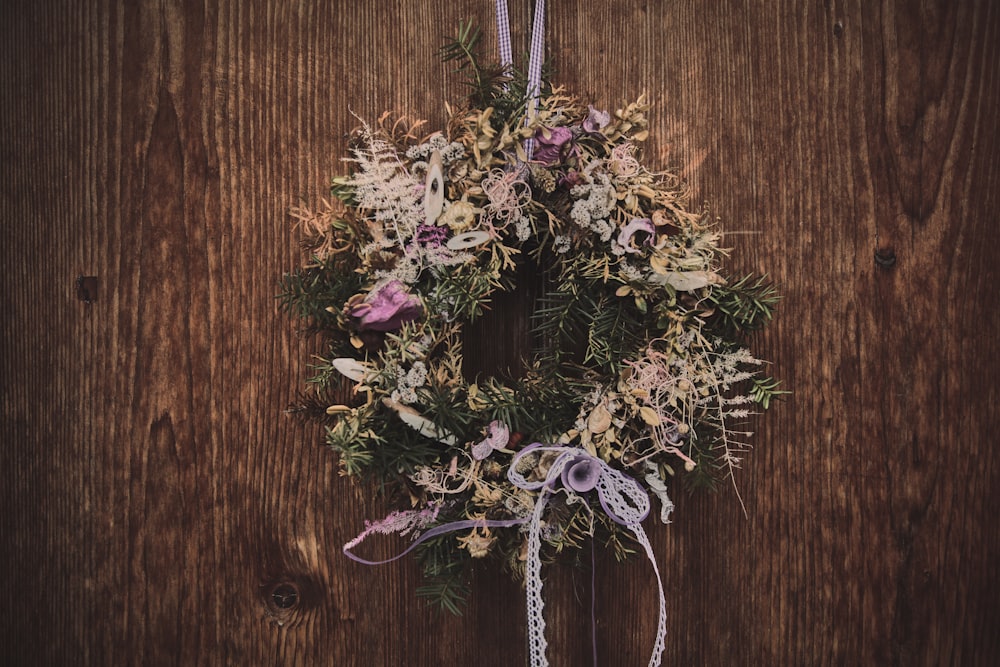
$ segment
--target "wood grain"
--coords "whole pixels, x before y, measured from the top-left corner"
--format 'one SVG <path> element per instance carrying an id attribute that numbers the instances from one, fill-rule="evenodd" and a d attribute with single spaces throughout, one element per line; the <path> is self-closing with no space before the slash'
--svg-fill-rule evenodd
<path id="1" fill-rule="evenodd" d="M 345 561 L 339 546 L 386 509 L 338 471 L 318 432 L 284 416 L 318 347 L 276 310 L 277 279 L 303 260 L 287 210 L 322 197 L 356 121 L 396 108 L 438 124 L 462 88 L 434 52 L 462 17 L 476 20 L 493 49 L 492 3 L 482 2 L 69 2 L 6 2 L 0 12 L 0 292 L 4 299 L 0 402 L 2 588 L 10 601 L 0 632 L 6 664 L 509 665 L 525 661 L 522 591 L 496 573 L 480 571 L 464 618 L 428 614 L 414 595 L 420 574 L 409 560 L 374 570 Z M 680 492 L 673 526 L 648 526 L 669 590 L 667 665 L 995 664 L 999 660 L 1000 460 L 996 452 L 1000 179 L 1000 8 L 990 0 L 770 2 L 580 1 L 551 4 L 546 38 L 559 81 L 599 105 L 614 106 L 647 91 L 655 103 L 649 162 L 685 169 L 695 196 L 722 219 L 736 270 L 769 272 L 787 295 L 774 324 L 754 345 L 794 393 L 753 425 L 759 434 L 738 481 L 750 517 L 744 519 L 732 489 L 692 497 Z M 647 562 L 614 563 L 598 557 L 596 592 L 600 664 L 645 665 L 655 629 L 656 589 Z M 589 574 L 551 567 L 545 580 L 552 664 L 589 663 Z M 510 2 L 515 54 L 526 51 L 529 1 Z M 92 303 L 78 300 L 78 275 L 97 277 Z"/>

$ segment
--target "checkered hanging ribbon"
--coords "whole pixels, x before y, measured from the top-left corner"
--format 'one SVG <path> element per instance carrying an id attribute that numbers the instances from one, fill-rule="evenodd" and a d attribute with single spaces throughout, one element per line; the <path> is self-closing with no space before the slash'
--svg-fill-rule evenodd
<path id="1" fill-rule="evenodd" d="M 532 29 L 528 70 L 527 91 L 528 100 L 527 117 L 528 122 L 534 117 L 536 102 L 540 90 L 542 66 L 544 59 L 544 34 L 545 0 L 536 0 Z M 499 47 L 501 63 L 505 68 L 511 68 L 513 63 L 509 23 L 507 0 L 496 0 L 496 9 Z M 527 139 L 525 143 L 525 151 L 529 162 L 533 155 L 534 139 Z"/>

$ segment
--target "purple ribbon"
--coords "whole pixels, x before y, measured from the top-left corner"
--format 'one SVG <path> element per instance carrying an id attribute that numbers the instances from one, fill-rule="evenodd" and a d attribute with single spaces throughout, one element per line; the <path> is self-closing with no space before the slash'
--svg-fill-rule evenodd
<path id="1" fill-rule="evenodd" d="M 545 0 L 536 0 L 530 43 L 527 85 L 527 111 L 525 121 L 527 125 L 534 118 L 537 101 L 540 93 L 541 76 L 544 54 Z M 508 68 L 512 66 L 511 42 L 508 15 L 507 0 L 495 0 L 498 37 L 498 45 L 502 66 Z M 527 160 L 531 161 L 534 150 L 535 139 L 527 138 L 524 143 Z"/>
<path id="2" fill-rule="evenodd" d="M 424 532 L 402 552 L 388 559 L 374 561 L 357 556 L 351 550 L 367 538 L 368 532 L 363 533 L 343 546 L 343 552 L 347 557 L 359 563 L 367 565 L 381 565 L 401 559 L 422 543 L 440 535 L 458 530 L 488 527 L 511 527 L 528 522 L 526 518 L 521 519 L 499 520 L 477 519 L 461 520 L 439 525 Z"/>
<path id="3" fill-rule="evenodd" d="M 665 647 L 666 621 L 666 608 L 662 581 L 651 545 L 640 523 L 648 515 L 650 508 L 649 497 L 637 481 L 581 449 L 562 446 L 551 446 L 535 443 L 516 454 L 508 470 L 508 479 L 517 487 L 538 493 L 529 526 L 528 557 L 525 574 L 530 667 L 547 667 L 545 629 L 543 610 L 540 549 L 541 518 L 549 495 L 554 493 L 559 480 L 564 480 L 564 489 L 575 495 L 579 489 L 596 489 L 601 506 L 611 519 L 629 529 L 644 548 L 656 574 L 660 604 L 657 634 L 648 667 L 658 667 Z M 559 454 L 541 481 L 528 481 L 517 469 L 518 462 L 525 454 L 551 452 Z M 592 611 L 592 630 L 596 633 L 596 625 Z"/>
<path id="4" fill-rule="evenodd" d="M 545 629 L 541 573 L 541 520 L 550 495 L 556 492 L 561 482 L 563 490 L 575 497 L 596 490 L 601 507 L 612 520 L 630 530 L 644 549 L 657 577 L 660 607 L 657 634 L 648 667 L 658 667 L 665 647 L 666 620 L 665 601 L 662 581 L 651 545 L 641 525 L 650 510 L 649 497 L 638 482 L 582 449 L 533 443 L 516 454 L 508 469 L 508 480 L 517 487 L 538 494 L 530 517 L 504 520 L 470 519 L 455 521 L 436 526 L 424 532 L 401 553 L 385 560 L 369 560 L 355 555 L 352 550 L 372 532 L 391 533 L 405 533 L 422 525 L 415 511 L 398 521 L 386 520 L 367 529 L 343 547 L 344 554 L 354 561 L 368 565 L 379 565 L 399 560 L 421 544 L 435 537 L 458 530 L 489 527 L 502 528 L 528 524 L 528 552 L 525 581 L 530 666 L 547 667 Z M 541 481 L 529 481 L 516 469 L 523 456 L 551 452 L 558 454 Z M 592 648 L 596 666 L 596 620 L 594 614 L 594 576 L 592 571 L 591 615 L 593 639 Z"/>
<path id="5" fill-rule="evenodd" d="M 545 0 L 536 0 L 530 47 L 530 52 L 527 87 L 528 103 L 526 122 L 534 118 L 537 101 L 540 93 L 541 74 L 544 57 L 544 34 Z M 525 142 L 525 149 L 528 161 L 532 159 L 534 148 L 534 140 L 529 138 Z"/>
<path id="6" fill-rule="evenodd" d="M 564 487 L 578 494 L 597 488 L 599 501 L 606 514 L 617 523 L 627 527 L 638 524 L 645 519 L 651 509 L 648 496 L 639 483 L 627 475 L 616 470 L 599 458 L 591 455 L 582 449 L 563 446 L 556 446 L 534 443 L 519 452 L 512 461 L 508 471 L 508 478 L 515 486 L 530 491 L 541 491 L 543 487 L 549 490 L 553 489 L 557 480 L 562 480 Z M 530 482 L 516 471 L 517 464 L 524 455 L 542 452 L 553 452 L 559 454 L 548 470 L 545 480 Z M 585 473 L 575 475 L 573 471 L 578 471 L 585 466 Z"/>

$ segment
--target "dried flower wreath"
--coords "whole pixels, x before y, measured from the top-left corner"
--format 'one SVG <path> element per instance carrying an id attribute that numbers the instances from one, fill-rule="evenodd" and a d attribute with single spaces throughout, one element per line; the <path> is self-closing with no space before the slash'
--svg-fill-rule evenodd
<path id="1" fill-rule="evenodd" d="M 639 147 L 648 135 L 645 98 L 612 112 L 597 109 L 544 82 L 533 105 L 527 80 L 501 67 L 483 66 L 476 54 L 477 32 L 464 25 L 442 54 L 470 75 L 473 91 L 465 108 L 449 109 L 446 129 L 423 137 L 422 124 L 386 114 L 373 126 L 365 125 L 351 138 L 350 174 L 333 179 L 333 199 L 316 212 L 297 210 L 311 249 L 311 262 L 283 280 L 283 304 L 326 335 L 329 352 L 316 364 L 311 389 L 294 410 L 325 422 L 327 443 L 338 452 L 342 471 L 397 494 L 406 507 L 369 526 L 344 549 L 351 556 L 371 532 L 411 535 L 429 580 L 419 593 L 457 613 L 463 597 L 463 574 L 472 559 L 495 558 L 528 583 L 530 624 L 541 625 L 539 563 L 594 539 L 622 557 L 639 545 L 653 558 L 640 522 L 650 507 L 647 493 L 659 498 L 661 521 L 668 522 L 673 505 L 667 494 L 668 480 L 680 474 L 695 485 L 731 475 L 750 434 L 740 428 L 756 405 L 765 409 L 779 390 L 745 346 L 744 336 L 767 323 L 778 295 L 766 279 L 748 276 L 732 281 L 720 274 L 720 233 L 705 212 L 688 211 L 684 185 L 676 174 L 650 172 L 639 159 Z M 509 377 L 466 377 L 463 371 L 462 327 L 484 314 L 496 292 L 512 289 L 523 266 L 530 266 L 544 286 L 533 315 L 533 352 L 521 372 Z M 354 401 L 332 404 L 331 396 L 344 396 L 343 377 L 352 381 Z M 532 650 L 544 652 L 544 636 L 532 630 Z"/>

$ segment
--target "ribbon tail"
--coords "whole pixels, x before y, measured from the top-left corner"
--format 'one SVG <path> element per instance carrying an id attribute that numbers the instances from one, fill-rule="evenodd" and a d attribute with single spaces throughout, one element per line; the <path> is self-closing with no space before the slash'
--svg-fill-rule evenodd
<path id="1" fill-rule="evenodd" d="M 531 122 L 535 115 L 537 102 L 540 92 L 541 77 L 544 58 L 544 35 L 545 13 L 545 0 L 536 0 L 530 47 L 527 88 L 527 103 L 526 124 Z M 534 139 L 529 138 L 524 141 L 524 146 L 528 161 L 532 160 L 535 144 Z"/>
<path id="2" fill-rule="evenodd" d="M 536 501 L 529 527 L 528 556 L 526 567 L 526 604 L 530 663 L 531 667 L 549 667 L 546 655 L 547 642 L 545 638 L 545 624 L 543 612 L 544 602 L 542 594 L 541 565 L 540 552 L 541 546 L 540 529 L 541 519 L 546 501 L 546 495 L 543 490 Z"/>
<path id="3" fill-rule="evenodd" d="M 662 580 L 651 544 L 641 525 L 637 523 L 628 526 L 644 549 L 656 575 L 658 587 L 659 607 L 658 628 L 652 654 L 648 663 L 649 667 L 659 667 L 661 663 L 661 658 L 665 648 L 666 622 L 666 609 L 665 598 Z"/>
<path id="4" fill-rule="evenodd" d="M 401 559 L 421 544 L 437 536 L 463 529 L 495 527 L 510 527 L 525 524 L 525 519 L 498 520 L 476 519 L 454 521 L 433 527 L 423 533 L 402 552 L 392 557 L 381 560 L 370 560 L 356 555 L 352 550 L 359 545 L 373 532 L 380 532 L 386 534 L 399 531 L 391 531 L 367 529 L 342 547 L 343 553 L 352 560 L 359 563 L 372 566 L 386 564 Z"/>
<path id="5" fill-rule="evenodd" d="M 501 64 L 508 75 L 513 62 L 510 32 L 508 14 L 508 5 L 507 0 L 496 0 L 496 15 L 498 38 L 498 47 Z"/>
<path id="6" fill-rule="evenodd" d="M 596 562 L 595 551 L 596 549 L 595 540 L 592 536 L 590 541 L 591 549 L 591 601 L 591 632 L 592 654 L 593 663 L 594 667 L 598 667 L 597 633 L 596 610 Z"/>

